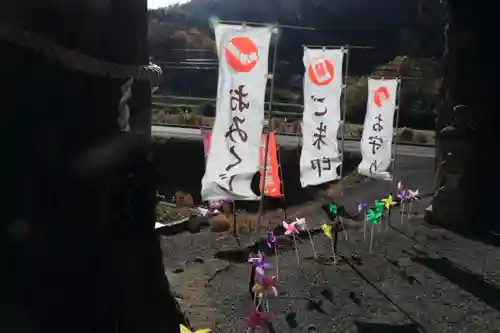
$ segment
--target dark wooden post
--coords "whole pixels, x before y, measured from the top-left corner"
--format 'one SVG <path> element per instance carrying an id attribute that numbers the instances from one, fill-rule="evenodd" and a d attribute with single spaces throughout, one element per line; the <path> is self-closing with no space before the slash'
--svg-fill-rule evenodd
<path id="1" fill-rule="evenodd" d="M 0 41 L 2 51 L 0 65 L 0 83 L 4 86 L 0 138 L 2 152 L 6 158 L 1 167 L 0 179 L 1 191 L 2 236 L 0 258 L 5 264 L 1 294 L 7 316 L 0 317 L 0 331 L 18 331 L 21 324 L 31 327 L 28 332 L 174 332 L 178 331 L 182 317 L 170 292 L 163 268 L 161 250 L 154 230 L 155 180 L 150 158 L 150 88 L 147 82 L 136 82 L 132 89 L 130 126 L 132 131 L 127 133 L 121 131 L 117 123 L 120 88 L 125 80 L 104 78 L 62 67 L 53 59 L 47 59 L 29 50 Z M 60 45 L 100 59 L 126 65 L 145 65 L 148 61 L 146 0 L 114 0 L 67 2 L 29 0 L 21 3 L 12 1 L 0 10 L 2 19 L 52 40 Z M 9 323 L 6 318 L 17 318 Z"/>

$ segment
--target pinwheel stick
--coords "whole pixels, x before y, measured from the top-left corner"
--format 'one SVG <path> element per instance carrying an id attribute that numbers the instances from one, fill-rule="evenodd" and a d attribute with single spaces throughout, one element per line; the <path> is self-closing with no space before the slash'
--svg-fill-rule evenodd
<path id="1" fill-rule="evenodd" d="M 295 233 L 292 234 L 294 244 L 295 252 L 297 261 L 297 265 L 300 266 L 300 262 L 298 249 L 296 239 Z"/>
<path id="2" fill-rule="evenodd" d="M 385 213 L 384 215 L 384 210 L 382 207 L 381 211 L 380 216 L 378 220 L 379 222 L 377 226 L 377 230 L 380 231 L 380 229 L 382 226 Z"/>
<path id="3" fill-rule="evenodd" d="M 407 215 L 408 216 L 408 220 L 412 219 L 411 218 L 412 206 L 413 201 L 412 199 L 409 203 L 409 207 Z"/>
<path id="4" fill-rule="evenodd" d="M 345 235 L 345 239 L 348 240 L 348 233 L 347 229 L 346 229 L 344 224 L 342 220 L 341 220 L 339 216 L 337 216 L 337 219 L 340 224 L 341 225 Z"/>
<path id="5" fill-rule="evenodd" d="M 276 274 L 277 281 L 279 281 L 279 260 L 277 246 L 277 242 L 275 242 L 274 246 L 275 258 Z"/>
<path id="6" fill-rule="evenodd" d="M 405 208 L 404 204 L 405 202 L 402 198 L 401 203 L 401 225 L 402 225 L 404 221 Z"/>
<path id="7" fill-rule="evenodd" d="M 336 253 L 334 244 L 334 240 L 333 237 L 330 239 L 331 247 L 333 262 L 335 263 L 337 259 L 336 258 Z"/>
<path id="8" fill-rule="evenodd" d="M 258 296 L 259 299 L 257 304 L 256 306 L 256 310 L 258 311 L 262 304 L 262 302 L 264 298 L 263 296 Z"/>
<path id="9" fill-rule="evenodd" d="M 386 225 L 385 232 L 387 232 L 389 228 L 390 221 L 392 208 L 388 208 L 387 212 L 387 216 Z"/>
<path id="10" fill-rule="evenodd" d="M 371 225 L 371 232 L 370 241 L 369 252 L 372 253 L 372 248 L 374 236 L 374 226 L 372 222 Z"/>
<path id="11" fill-rule="evenodd" d="M 364 217 L 364 225 L 363 230 L 364 238 L 366 241 L 366 237 L 367 221 L 368 223 L 367 219 L 367 215 L 365 212 Z"/>
<path id="12" fill-rule="evenodd" d="M 316 252 L 314 244 L 311 233 L 310 232 L 309 228 L 306 227 L 306 228 L 310 242 L 313 252 L 314 258 L 316 261 L 317 257 L 317 252 Z"/>

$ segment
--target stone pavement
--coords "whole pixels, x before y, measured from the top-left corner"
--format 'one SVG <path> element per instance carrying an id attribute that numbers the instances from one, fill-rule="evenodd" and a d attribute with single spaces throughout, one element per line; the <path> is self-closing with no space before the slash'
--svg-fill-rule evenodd
<path id="1" fill-rule="evenodd" d="M 500 248 L 459 236 L 443 229 L 427 225 L 423 219 L 423 212 L 430 199 L 425 199 L 413 205 L 413 209 L 417 214 L 401 225 L 398 207 L 393 211 L 390 229 L 382 228 L 375 233 L 373 252 L 369 254 L 367 241 L 360 230 L 349 230 L 347 241 L 342 233 L 339 242 L 339 251 L 347 259 L 334 266 L 329 262 L 319 263 L 310 259 L 312 252 L 307 237 L 298 247 L 301 262 L 298 267 L 293 244 L 281 244 L 279 257 L 279 297 L 268 301 L 269 311 L 277 316 L 271 320 L 275 332 L 415 332 L 419 331 L 430 332 L 500 332 Z M 233 239 L 216 240 L 217 235 L 208 231 L 195 234 L 185 233 L 162 238 L 164 261 L 168 276 L 193 326 L 197 328 L 211 327 L 214 332 L 246 332 L 244 320 L 251 302 L 248 290 L 249 267 L 243 254 L 237 263 L 213 258 L 238 248 Z M 424 159 L 400 160 L 395 175 L 411 188 L 419 187 L 422 193 L 432 191 L 432 160 Z M 372 200 L 385 196 L 394 184 L 369 181 L 347 191 L 342 199 L 348 209 L 353 211 L 357 200 Z M 313 237 L 316 249 L 320 255 L 331 256 L 330 243 L 321 233 Z M 307 218 L 311 227 L 318 226 L 326 216 L 321 212 L 315 212 Z M 354 259 L 350 256 L 354 248 L 357 255 Z M 275 258 L 270 256 L 269 262 L 274 264 Z"/>

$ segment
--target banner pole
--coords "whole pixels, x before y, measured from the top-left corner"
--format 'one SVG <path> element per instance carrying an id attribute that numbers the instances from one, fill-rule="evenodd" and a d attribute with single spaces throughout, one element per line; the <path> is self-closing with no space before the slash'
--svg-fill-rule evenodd
<path id="1" fill-rule="evenodd" d="M 260 226 L 262 222 L 263 214 L 263 209 L 265 194 L 265 184 L 267 168 L 268 153 L 269 147 L 269 140 L 270 134 L 269 127 L 266 134 L 266 138 L 264 154 L 264 164 L 263 169 L 261 175 L 261 196 L 259 204 L 259 209 L 257 223 L 257 244 L 260 244 L 259 240 L 260 236 Z M 272 105 L 274 92 L 274 88 L 276 64 L 278 43 L 278 35 L 279 31 L 277 26 L 273 32 L 275 39 L 273 55 L 272 74 L 270 78 L 271 79 L 270 88 L 270 100 L 268 106 L 269 110 L 268 115 L 268 128 L 271 124 L 272 114 Z M 259 305 L 257 301 L 257 294 L 252 292 L 252 288 L 255 281 L 255 277 L 256 271 L 255 265 L 252 265 L 249 282 L 249 291 L 255 305 Z M 257 310 L 261 310 L 259 306 L 257 306 Z"/>
<path id="2" fill-rule="evenodd" d="M 345 63 L 344 81 L 343 85 L 344 95 L 343 93 L 342 121 L 341 119 L 342 124 L 341 149 L 341 154 L 340 177 L 340 181 L 343 177 L 344 167 L 345 145 L 346 118 L 347 104 L 347 82 L 348 78 L 349 60 L 349 45 L 347 45 L 342 47 L 343 52 L 346 54 Z M 340 190 L 341 192 L 341 197 L 343 197 L 343 191 L 342 186 Z"/>
<path id="3" fill-rule="evenodd" d="M 263 211 L 265 192 L 265 183 L 266 179 L 267 165 L 269 146 L 269 141 L 270 133 L 269 126 L 271 126 L 272 114 L 272 108 L 274 92 L 275 74 L 277 58 L 278 40 L 278 34 L 279 32 L 277 26 L 275 31 L 273 31 L 275 39 L 273 54 L 272 74 L 270 77 L 270 98 L 268 106 L 268 128 L 266 132 L 266 138 L 264 154 L 264 161 L 263 170 L 261 174 L 261 196 L 259 206 L 258 218 L 257 225 L 257 238 L 261 237 L 260 236 L 260 228 L 262 221 L 263 215 Z"/>
<path id="4" fill-rule="evenodd" d="M 244 25 L 255 26 L 276 26 L 282 29 L 284 28 L 289 29 L 304 30 L 308 30 L 313 31 L 316 29 L 312 27 L 302 26 L 285 25 L 268 23 L 256 22 L 247 21 L 231 20 L 217 20 L 219 23 L 228 24 Z"/>
<path id="5" fill-rule="evenodd" d="M 394 179 L 394 174 L 397 152 L 397 131 L 399 127 L 400 110 L 401 98 L 401 86 L 402 82 L 401 77 L 398 76 L 397 81 L 398 85 L 397 90 L 397 97 L 395 126 L 393 136 L 393 142 L 392 161 L 392 165 L 393 181 Z"/>
<path id="6" fill-rule="evenodd" d="M 282 163 L 280 149 L 281 148 L 277 147 L 277 151 L 279 163 L 278 165 L 279 171 L 280 180 L 281 190 L 281 196 L 284 214 L 284 219 L 287 220 L 287 216 L 286 207 L 287 209 L 285 194 L 284 182 L 282 168 Z"/>

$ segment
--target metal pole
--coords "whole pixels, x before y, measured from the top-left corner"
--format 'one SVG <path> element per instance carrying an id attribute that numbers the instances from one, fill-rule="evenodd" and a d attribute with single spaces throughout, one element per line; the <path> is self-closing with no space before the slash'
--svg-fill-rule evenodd
<path id="1" fill-rule="evenodd" d="M 287 216 L 286 207 L 287 209 L 286 203 L 285 192 L 283 175 L 282 170 L 282 164 L 281 155 L 279 147 L 278 146 L 277 151 L 279 163 L 278 165 L 280 177 L 281 192 L 281 197 L 283 205 L 284 215 L 285 220 L 287 220 Z"/>
<path id="2" fill-rule="evenodd" d="M 396 118 L 393 136 L 393 142 L 392 163 L 392 169 L 394 175 L 394 173 L 396 160 L 397 146 L 397 132 L 399 125 L 400 110 L 401 96 L 401 87 L 402 81 L 400 77 L 397 78 L 398 85 L 397 92 Z"/>
<path id="3" fill-rule="evenodd" d="M 236 214 L 236 200 L 233 200 L 232 206 L 233 224 L 233 235 L 236 241 L 238 246 L 241 246 L 238 235 L 237 227 Z"/>
<path id="4" fill-rule="evenodd" d="M 201 97 L 182 96 L 178 95 L 157 95 L 153 96 L 155 99 L 162 98 L 170 99 L 187 100 L 200 101 L 215 102 L 217 98 Z M 274 107 L 275 106 L 283 106 L 292 107 L 303 108 L 303 104 L 291 103 L 273 102 Z M 300 116 L 301 114 L 302 113 L 297 113 L 280 111 L 279 110 L 280 114 L 287 115 L 293 115 Z M 265 102 L 266 105 L 269 105 L 269 102 Z"/>
<path id="5" fill-rule="evenodd" d="M 312 49 L 312 48 L 331 49 L 335 49 L 348 47 L 350 49 L 374 49 L 374 47 L 372 46 L 355 46 L 337 45 L 330 45 L 326 46 L 322 45 L 302 45 L 303 47 Z"/>
<path id="6" fill-rule="evenodd" d="M 266 138 L 264 154 L 264 162 L 263 171 L 261 175 L 262 179 L 261 184 L 261 196 L 259 206 L 259 214 L 257 226 L 257 238 L 261 237 L 260 236 L 260 226 L 262 221 L 263 215 L 263 211 L 265 192 L 265 184 L 267 168 L 268 153 L 269 147 L 269 140 L 270 132 L 268 127 Z M 268 115 L 269 126 L 270 126 L 272 118 L 272 109 L 274 90 L 275 74 L 277 59 L 278 39 L 278 35 L 279 31 L 277 31 L 275 35 L 275 41 L 274 45 L 273 58 L 272 73 L 270 85 L 270 100 L 268 106 Z"/>
<path id="7" fill-rule="evenodd" d="M 341 48 L 346 55 L 344 79 L 344 83 L 343 87 L 344 89 L 342 117 L 342 125 L 341 148 L 342 153 L 341 157 L 340 174 L 340 180 L 343 176 L 344 167 L 345 145 L 345 140 L 344 140 L 346 128 L 346 120 L 347 98 L 347 81 L 349 61 L 349 48 L 351 48 L 347 45 Z M 341 197 L 343 197 L 343 190 L 341 186 Z"/>
<path id="8" fill-rule="evenodd" d="M 402 77 L 398 75 L 396 77 L 386 76 L 376 75 L 372 75 L 368 77 L 374 79 L 392 79 L 397 78 L 395 79 L 413 80 L 417 81 L 422 79 L 415 77 Z"/>
<path id="9" fill-rule="evenodd" d="M 276 26 L 280 28 L 296 29 L 301 30 L 316 30 L 312 27 L 293 26 L 289 25 L 273 24 L 268 23 L 256 22 L 241 21 L 233 20 L 218 20 L 219 23 L 231 24 L 242 25 L 264 26 Z"/>

